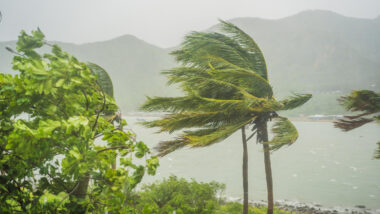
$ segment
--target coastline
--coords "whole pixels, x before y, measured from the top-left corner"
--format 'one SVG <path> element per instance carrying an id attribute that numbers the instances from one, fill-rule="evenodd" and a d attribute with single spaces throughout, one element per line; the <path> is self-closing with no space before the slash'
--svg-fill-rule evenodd
<path id="1" fill-rule="evenodd" d="M 345 207 L 339 206 L 329 207 L 316 203 L 305 203 L 296 201 L 284 200 L 275 200 L 275 206 L 280 209 L 296 213 L 319 214 L 380 214 L 380 208 L 376 209 L 367 208 L 366 206 L 362 205 L 356 205 L 353 207 Z M 259 200 L 261 201 L 249 201 L 249 204 L 256 207 L 267 206 L 267 201 Z M 243 203 L 243 199 L 239 198 L 228 197 L 226 201 L 229 202 L 236 202 Z"/>

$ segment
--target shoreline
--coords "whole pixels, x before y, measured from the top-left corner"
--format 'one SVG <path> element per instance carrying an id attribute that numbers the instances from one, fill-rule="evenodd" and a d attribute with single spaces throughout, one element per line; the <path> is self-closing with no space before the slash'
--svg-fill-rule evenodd
<path id="1" fill-rule="evenodd" d="M 316 203 L 305 203 L 296 201 L 284 200 L 276 200 L 274 204 L 278 208 L 286 211 L 290 211 L 296 213 L 301 213 L 324 214 L 380 214 L 380 208 L 374 209 L 368 208 L 363 205 L 355 205 L 354 207 L 346 206 L 348 207 L 336 206 L 330 207 L 326 206 Z M 250 200 L 249 203 L 252 206 L 258 207 L 263 206 L 267 206 L 267 202 L 262 200 L 255 201 Z M 243 199 L 239 198 L 227 197 L 226 202 L 236 202 L 243 203 Z"/>

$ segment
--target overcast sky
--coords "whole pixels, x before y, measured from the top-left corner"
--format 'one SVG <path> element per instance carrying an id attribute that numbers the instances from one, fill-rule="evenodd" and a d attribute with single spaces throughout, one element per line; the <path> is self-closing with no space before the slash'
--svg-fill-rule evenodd
<path id="1" fill-rule="evenodd" d="M 217 18 L 228 19 L 239 17 L 257 17 L 271 19 L 276 19 L 292 15 L 304 10 L 317 9 L 330 10 L 346 16 L 365 18 L 374 18 L 380 15 L 380 0 L 60 0 L 0 0 L 0 10 L 2 14 L 2 21 L 0 25 L 0 41 L 16 40 L 21 28 L 29 31 L 39 26 L 49 40 L 80 43 L 107 40 L 125 34 L 131 34 L 150 43 L 163 47 L 168 47 L 176 45 L 180 42 L 184 34 L 192 30 L 203 30 L 217 23 Z"/>

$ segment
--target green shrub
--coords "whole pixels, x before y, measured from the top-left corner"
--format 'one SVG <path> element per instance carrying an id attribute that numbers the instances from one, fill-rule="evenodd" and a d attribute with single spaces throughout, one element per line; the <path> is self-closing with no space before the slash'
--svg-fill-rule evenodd
<path id="1" fill-rule="evenodd" d="M 145 214 L 151 213 L 154 214 L 163 214 L 172 213 L 175 211 L 176 214 L 208 214 L 215 213 L 219 205 L 219 200 L 217 195 L 222 193 L 226 185 L 215 182 L 207 183 L 199 183 L 194 180 L 188 181 L 182 178 L 180 179 L 175 176 L 172 176 L 160 182 L 156 182 L 152 184 L 143 186 L 142 190 L 139 194 L 139 197 L 136 208 Z"/>
<path id="2" fill-rule="evenodd" d="M 243 211 L 243 204 L 236 202 L 226 202 L 221 196 L 225 189 L 225 185 L 220 183 L 214 182 L 207 183 L 197 182 L 193 179 L 189 181 L 183 178 L 177 178 L 176 176 L 172 176 L 161 181 L 157 181 L 152 184 L 144 185 L 141 190 L 132 200 L 138 212 L 145 214 L 170 214 L 174 213 L 179 214 L 241 214 Z M 249 209 L 249 214 L 266 214 L 268 208 L 264 207 L 251 207 Z M 291 212 L 280 210 L 275 207 L 274 214 L 291 214 Z"/>

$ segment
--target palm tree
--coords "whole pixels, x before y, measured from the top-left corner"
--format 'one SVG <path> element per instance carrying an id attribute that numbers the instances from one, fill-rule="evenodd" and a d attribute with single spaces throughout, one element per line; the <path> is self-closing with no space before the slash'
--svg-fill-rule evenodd
<path id="1" fill-rule="evenodd" d="M 293 144 L 298 136 L 297 130 L 288 119 L 278 116 L 276 111 L 292 109 L 304 104 L 311 98 L 311 94 L 297 95 L 278 102 L 273 96 L 272 88 L 269 83 L 265 61 L 262 53 L 258 46 L 252 38 L 233 24 L 221 21 L 222 30 L 225 34 L 213 32 L 194 32 L 185 37 L 180 49 L 172 53 L 182 65 L 165 72 L 169 79 L 168 84 L 179 84 L 185 95 L 181 97 L 160 97 L 148 98 L 142 109 L 148 111 L 161 111 L 171 113 L 158 120 L 143 123 L 148 127 L 159 127 L 161 132 L 171 132 L 183 130 L 176 139 L 160 142 L 156 148 L 160 157 L 185 146 L 200 147 L 208 146 L 221 141 L 240 129 L 242 133 L 243 151 L 243 166 L 244 214 L 248 213 L 248 160 L 247 143 L 257 132 L 257 142 L 263 144 L 265 157 L 265 166 L 267 178 L 268 196 L 268 213 L 273 213 L 273 203 L 272 180 L 270 160 L 270 151 L 278 149 L 285 145 Z M 272 140 L 268 142 L 267 121 L 276 118 L 275 126 L 272 130 L 275 135 Z M 251 126 L 252 132 L 248 137 L 245 132 L 246 126 Z"/>
<path id="2" fill-rule="evenodd" d="M 357 115 L 351 116 L 345 116 L 344 119 L 341 119 L 334 122 L 335 127 L 342 129 L 344 131 L 349 131 L 371 122 L 376 121 L 380 121 L 380 92 L 377 93 L 373 91 L 367 90 L 360 90 L 356 91 L 352 91 L 350 95 L 339 98 L 341 105 L 345 107 L 347 111 L 356 112 L 361 112 Z M 378 148 L 375 153 L 375 158 L 380 160 L 380 142 L 378 142 Z"/>

